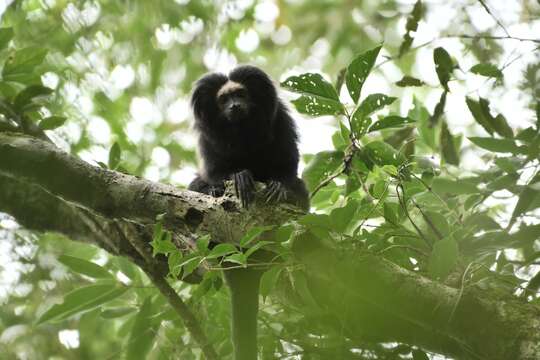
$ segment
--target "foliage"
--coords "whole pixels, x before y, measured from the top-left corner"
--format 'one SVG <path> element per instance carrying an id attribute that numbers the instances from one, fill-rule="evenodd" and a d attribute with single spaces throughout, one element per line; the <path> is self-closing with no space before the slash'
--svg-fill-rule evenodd
<path id="1" fill-rule="evenodd" d="M 266 60 L 262 64 L 294 98 L 291 103 L 309 125 L 328 120 L 333 125 L 332 147 L 306 155 L 303 176 L 312 195 L 312 213 L 278 227 L 254 227 L 239 240 L 240 248 L 226 243 L 212 247 L 209 236 L 200 236 L 187 252 L 179 251 L 170 229 L 163 229 L 162 216 L 156 220 L 152 242 L 153 256 L 167 256 L 170 281 L 194 309 L 221 357 L 230 357 L 228 299 L 220 273 L 224 260 L 244 268 L 260 248 L 273 251 L 277 256 L 262 277 L 261 346 L 264 360 L 302 353 L 305 358 L 401 358 L 427 359 L 426 351 L 410 344 L 357 344 L 344 337 L 339 325 L 331 322 L 315 336 L 302 331 L 325 317 L 296 258 L 298 246 L 313 240 L 342 251 L 363 250 L 379 254 L 406 269 L 461 289 L 473 284 L 538 303 L 538 287 L 540 180 L 540 117 L 537 80 L 538 58 L 526 65 L 521 84 L 528 111 L 516 113 L 500 104 L 494 92 L 504 95 L 508 63 L 502 63 L 500 45 L 492 39 L 460 39 L 473 55 L 437 43 L 413 47 L 431 13 L 428 5 L 419 1 L 409 7 L 392 1 L 372 7 L 369 3 L 309 1 L 280 4 L 273 26 L 293 32 L 294 40 L 281 46 L 278 35 L 262 37 L 255 52 L 242 52 L 237 40 L 257 26 L 259 1 L 232 9 L 207 1 L 162 1 L 14 2 L 3 15 L 0 36 L 1 79 L 0 84 L 0 131 L 27 131 L 37 136 L 44 132 L 75 154 L 104 167 L 161 181 L 180 183 L 178 169 L 194 168 L 195 158 L 185 102 L 193 81 L 211 67 L 212 50 L 216 61 L 233 57 L 240 62 Z M 31 268 L 21 267 L 20 280 L 0 312 L 0 349 L 11 358 L 24 353 L 29 358 L 108 358 L 195 359 L 201 356 L 180 319 L 137 266 L 89 246 L 73 243 L 55 234 L 33 234 L 4 226 L 9 220 L 1 220 L 0 235 L 12 244 L 12 257 L 37 264 Z M 282 285 L 309 310 L 303 312 L 277 301 L 271 295 Z M 450 117 L 457 101 L 470 113 L 468 126 L 455 127 Z M 71 348 L 58 342 L 58 331 L 76 328 L 80 343 Z M 489 89 L 478 96 L 460 90 L 478 76 Z M 200 267 L 208 270 L 199 286 L 180 282 Z M 385 78 L 384 63 L 391 61 L 399 71 L 398 77 Z M 523 6 L 523 19 L 539 13 L 537 5 Z M 370 86 L 371 79 L 397 85 L 389 88 Z M 425 49 L 430 68 L 415 55 Z M 471 19 L 458 19 L 468 29 L 476 29 Z M 9 341 L 3 341 L 10 330 L 21 330 Z M 471 155 L 479 166 L 464 165 Z M 307 59 L 315 59 L 319 69 L 315 71 Z M 369 26 L 357 25 L 360 15 Z M 373 30 L 389 37 L 373 36 Z M 327 51 L 316 56 L 319 46 Z M 197 30 L 200 19 L 205 31 Z"/>

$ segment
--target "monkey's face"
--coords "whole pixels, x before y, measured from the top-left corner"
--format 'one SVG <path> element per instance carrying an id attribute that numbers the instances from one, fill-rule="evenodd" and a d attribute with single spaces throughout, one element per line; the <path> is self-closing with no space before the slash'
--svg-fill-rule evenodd
<path id="1" fill-rule="evenodd" d="M 249 112 L 250 103 L 248 91 L 243 85 L 229 80 L 226 84 L 221 87 L 217 94 L 217 103 L 220 111 L 229 122 L 237 122 L 246 118 Z"/>

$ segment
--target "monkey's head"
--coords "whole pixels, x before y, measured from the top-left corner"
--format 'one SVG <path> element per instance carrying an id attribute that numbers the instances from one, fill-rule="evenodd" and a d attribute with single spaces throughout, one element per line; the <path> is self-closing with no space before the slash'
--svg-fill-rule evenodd
<path id="1" fill-rule="evenodd" d="M 247 65 L 238 67 L 231 71 L 228 76 L 220 73 L 208 73 L 196 82 L 191 101 L 195 116 L 196 125 L 200 130 L 208 127 L 222 129 L 234 126 L 252 126 L 261 128 L 269 126 L 275 118 L 279 102 L 276 90 L 269 77 L 261 70 L 256 67 Z"/>
<path id="2" fill-rule="evenodd" d="M 240 83 L 230 80 L 229 80 L 217 91 L 216 98 L 217 104 L 221 114 L 230 122 L 236 122 L 246 118 L 249 112 L 251 104 L 248 91 L 246 87 Z"/>

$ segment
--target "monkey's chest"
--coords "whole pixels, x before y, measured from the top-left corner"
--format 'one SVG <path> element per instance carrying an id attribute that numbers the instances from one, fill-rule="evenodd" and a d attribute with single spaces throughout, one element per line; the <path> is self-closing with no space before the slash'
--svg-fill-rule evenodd
<path id="1" fill-rule="evenodd" d="M 244 170 L 250 170 L 257 181 L 264 181 L 271 178 L 271 170 L 274 162 L 272 158 L 271 153 L 267 148 L 255 145 L 247 146 L 243 146 L 229 149 L 221 154 L 224 155 L 223 160 L 229 166 L 232 173 Z"/>

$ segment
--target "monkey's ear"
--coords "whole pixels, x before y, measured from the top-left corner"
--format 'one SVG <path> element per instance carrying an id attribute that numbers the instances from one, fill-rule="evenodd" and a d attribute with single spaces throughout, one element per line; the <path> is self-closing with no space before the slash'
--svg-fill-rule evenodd
<path id="1" fill-rule="evenodd" d="M 193 109 L 196 121 L 204 121 L 202 122 L 210 121 L 212 117 L 216 116 L 218 111 L 216 100 L 217 93 L 222 86 L 229 80 L 224 74 L 218 73 L 211 73 L 205 75 L 196 82 L 191 98 L 191 105 Z"/>

